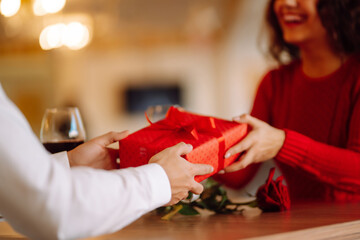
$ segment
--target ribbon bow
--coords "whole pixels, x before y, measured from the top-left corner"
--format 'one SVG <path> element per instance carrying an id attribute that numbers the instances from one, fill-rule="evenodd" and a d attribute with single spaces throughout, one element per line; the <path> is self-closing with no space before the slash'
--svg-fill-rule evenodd
<path id="1" fill-rule="evenodd" d="M 164 120 L 160 121 L 155 124 L 151 122 L 146 113 L 145 114 L 147 120 L 154 129 L 161 130 L 165 130 L 179 132 L 184 132 L 193 138 L 197 140 L 199 139 L 199 132 L 216 137 L 223 136 L 219 131 L 216 131 L 216 126 L 215 121 L 213 117 L 201 117 L 189 123 L 184 123 L 181 118 L 181 112 L 177 109 L 175 107 L 171 107 L 168 112 L 166 117 Z"/>
<path id="2" fill-rule="evenodd" d="M 219 161 L 218 165 L 219 169 L 224 169 L 224 160 L 223 156 L 225 149 L 225 139 L 222 132 L 216 128 L 215 120 L 213 117 L 197 116 L 195 120 L 189 122 L 184 119 L 188 117 L 188 113 L 183 113 L 178 109 L 172 106 L 167 113 L 166 118 L 160 121 L 155 124 L 151 122 L 145 112 L 145 115 L 147 120 L 150 124 L 152 128 L 158 130 L 162 130 L 176 132 L 181 132 L 185 133 L 192 138 L 199 141 L 199 133 L 207 135 L 216 138 L 219 147 L 218 156 Z M 154 141 L 162 141 L 166 140 L 166 138 L 161 137 Z"/>

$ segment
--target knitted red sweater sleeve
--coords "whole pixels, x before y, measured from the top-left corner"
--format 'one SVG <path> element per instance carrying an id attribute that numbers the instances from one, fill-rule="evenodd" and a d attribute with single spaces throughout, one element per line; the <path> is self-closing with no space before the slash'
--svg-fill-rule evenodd
<path id="1" fill-rule="evenodd" d="M 300 168 L 312 174 L 322 181 L 330 184 L 337 188 L 353 192 L 360 192 L 360 154 L 359 149 L 349 148 L 343 149 L 315 141 L 299 133 L 289 130 L 285 130 L 286 134 L 286 138 L 284 144 L 275 159 L 283 163 L 296 168 Z"/>
<path id="2" fill-rule="evenodd" d="M 358 80 L 357 85 L 354 89 L 354 94 L 352 98 L 351 106 L 349 106 L 352 110 L 349 119 L 350 119 L 347 133 L 348 137 L 346 147 L 341 148 L 325 144 L 314 140 L 297 132 L 285 129 L 286 136 L 284 144 L 275 159 L 285 164 L 302 169 L 315 176 L 320 180 L 333 186 L 336 188 L 352 192 L 360 192 L 360 80 Z"/>

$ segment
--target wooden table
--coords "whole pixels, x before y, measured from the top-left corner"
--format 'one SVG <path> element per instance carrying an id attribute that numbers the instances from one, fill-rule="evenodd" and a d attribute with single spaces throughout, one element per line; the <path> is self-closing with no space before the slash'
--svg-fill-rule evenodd
<path id="1" fill-rule="evenodd" d="M 177 215 L 172 220 L 168 221 L 161 220 L 159 216 L 152 213 L 146 215 L 122 230 L 116 233 L 88 239 L 95 240 L 132 239 L 149 239 L 172 240 L 183 239 L 210 240 L 255 239 L 307 239 L 311 240 L 322 239 L 360 239 L 360 203 L 336 204 L 328 204 L 309 203 L 293 205 L 291 211 L 272 213 L 263 213 L 257 216 L 251 211 L 247 212 L 246 216 L 240 215 L 215 215 L 185 216 Z M 0 222 L 0 239 L 23 239 L 20 235 L 16 234 L 9 226 L 6 222 Z"/>

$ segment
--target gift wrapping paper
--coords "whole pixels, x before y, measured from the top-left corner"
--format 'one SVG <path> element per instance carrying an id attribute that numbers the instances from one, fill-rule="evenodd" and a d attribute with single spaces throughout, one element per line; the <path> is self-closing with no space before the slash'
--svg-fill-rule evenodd
<path id="1" fill-rule="evenodd" d="M 147 164 L 151 157 L 157 153 L 180 142 L 184 142 L 193 146 L 193 150 L 190 153 L 183 156 L 186 160 L 192 163 L 210 164 L 214 167 L 214 171 L 210 174 L 195 177 L 195 180 L 199 182 L 218 172 L 236 160 L 240 156 L 237 154 L 225 159 L 224 155 L 228 149 L 245 137 L 248 131 L 248 125 L 234 122 L 212 117 L 195 114 L 173 107 L 171 107 L 167 113 L 165 119 L 152 123 L 148 126 L 131 134 L 126 138 L 119 141 L 119 146 L 120 168 L 135 167 Z"/>

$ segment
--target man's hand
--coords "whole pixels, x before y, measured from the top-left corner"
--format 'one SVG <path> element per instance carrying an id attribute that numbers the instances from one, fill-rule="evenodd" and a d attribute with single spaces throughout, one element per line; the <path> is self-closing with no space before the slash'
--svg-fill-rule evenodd
<path id="1" fill-rule="evenodd" d="M 190 145 L 182 142 L 172 147 L 168 148 L 157 154 L 150 159 L 149 163 L 156 163 L 162 166 L 168 176 L 170 182 L 172 195 L 171 200 L 167 205 L 172 205 L 184 199 L 188 196 L 188 190 L 196 194 L 200 194 L 203 190 L 203 186 L 199 183 L 194 180 L 195 175 L 203 175 L 211 173 L 214 169 L 211 165 L 203 164 L 193 164 L 189 162 L 180 156 L 190 153 L 192 151 L 193 147 Z"/>
<path id="2" fill-rule="evenodd" d="M 95 138 L 83 144 L 68 152 L 69 163 L 71 167 L 78 166 L 86 166 L 94 168 L 109 170 L 118 168 L 117 167 L 116 159 L 119 157 L 119 151 L 116 149 L 107 148 L 107 146 L 124 138 L 128 135 L 128 131 L 121 132 L 110 132 L 101 136 Z"/>

